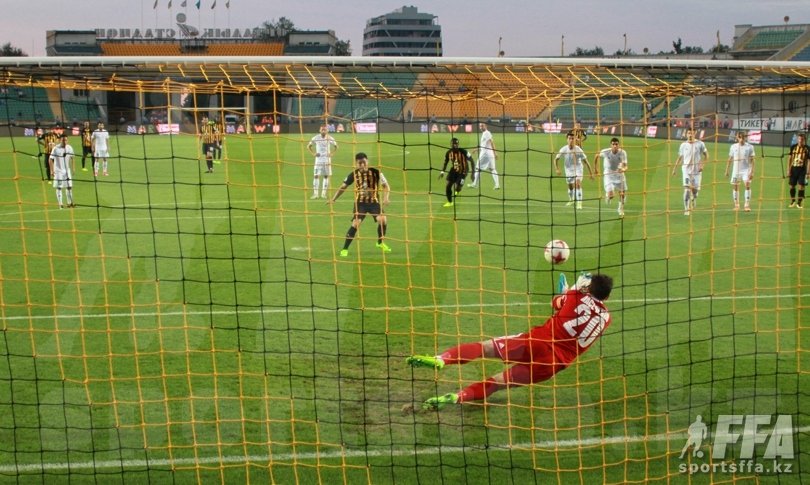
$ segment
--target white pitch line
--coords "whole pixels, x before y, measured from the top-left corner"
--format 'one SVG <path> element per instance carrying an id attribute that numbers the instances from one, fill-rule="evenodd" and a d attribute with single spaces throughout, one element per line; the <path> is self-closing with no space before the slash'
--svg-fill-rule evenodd
<path id="1" fill-rule="evenodd" d="M 66 319 L 135 318 L 139 317 L 217 315 L 250 314 L 324 313 L 367 311 L 400 311 L 463 308 L 503 307 L 547 305 L 549 302 L 514 302 L 510 303 L 485 303 L 384 307 L 325 309 L 327 308 L 312 308 L 284 309 L 278 308 L 221 310 L 180 312 L 176 311 L 168 312 L 145 312 L 98 314 L 70 314 L 19 316 L 7 316 L 2 319 L 9 321 L 17 320 Z M 810 294 L 788 294 L 784 295 L 749 295 L 664 298 L 630 299 L 610 299 L 611 307 L 615 303 L 654 303 L 688 301 L 769 299 L 810 297 Z"/>
<path id="2" fill-rule="evenodd" d="M 398 449 L 365 451 L 361 450 L 345 450 L 330 452 L 289 453 L 274 455 L 223 456 L 209 456 L 197 458 L 189 458 L 142 460 L 114 460 L 83 462 L 72 462 L 8 465 L 0 466 L 0 473 L 7 474 L 61 470 L 128 468 L 173 467 L 193 467 L 217 464 L 255 463 L 264 465 L 279 462 L 374 457 L 433 455 L 449 453 L 541 450 L 546 451 L 555 451 L 561 449 L 577 449 L 587 447 L 632 443 L 683 440 L 688 438 L 687 433 L 668 433 L 661 435 L 643 436 L 639 435 L 563 440 L 556 440 L 510 444 L 488 444 L 484 447 L 478 446 L 447 446 L 433 447 L 416 450 L 412 449 Z M 792 429 L 794 435 L 810 432 L 810 426 Z"/>

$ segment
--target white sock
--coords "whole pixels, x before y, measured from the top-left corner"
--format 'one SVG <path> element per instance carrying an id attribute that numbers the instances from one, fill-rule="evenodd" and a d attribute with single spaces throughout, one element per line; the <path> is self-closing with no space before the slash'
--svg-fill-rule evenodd
<path id="1" fill-rule="evenodd" d="M 314 195 L 317 195 L 318 187 L 319 180 L 316 177 L 313 182 L 313 189 Z"/>
<path id="2" fill-rule="evenodd" d="M 739 204 L 738 197 L 738 191 L 734 190 L 732 192 L 733 196 L 733 200 L 736 206 L 737 205 Z"/>
<path id="3" fill-rule="evenodd" d="M 62 205 L 62 193 L 61 189 L 56 189 L 56 193 L 58 202 L 61 207 Z"/>
<path id="4" fill-rule="evenodd" d="M 493 168 L 491 172 L 494 182 L 494 183 L 496 187 L 499 186 L 499 177 L 497 171 Z"/>
<path id="5" fill-rule="evenodd" d="M 108 161 L 105 159 L 103 163 L 103 171 L 106 172 L 108 171 Z"/>
<path id="6" fill-rule="evenodd" d="M 324 179 L 322 183 L 322 196 L 325 197 L 327 193 L 328 185 L 328 179 Z"/>
<path id="7" fill-rule="evenodd" d="M 746 206 L 749 205 L 750 200 L 751 196 L 751 189 L 746 189 L 745 194 L 745 204 Z"/>
<path id="8" fill-rule="evenodd" d="M 581 202 L 583 198 L 582 191 L 582 189 L 577 189 L 576 192 L 576 197 L 577 201 Z"/>
<path id="9" fill-rule="evenodd" d="M 96 162 L 94 162 L 93 166 L 94 168 L 94 172 L 98 172 L 99 164 L 97 160 Z"/>
<path id="10" fill-rule="evenodd" d="M 67 201 L 68 205 L 72 205 L 73 203 L 72 195 L 72 191 L 71 189 L 67 189 L 66 194 L 67 192 Z"/>
<path id="11" fill-rule="evenodd" d="M 569 200 L 573 200 L 574 198 L 574 190 L 569 188 L 568 190 L 568 194 Z"/>
<path id="12" fill-rule="evenodd" d="M 684 206 L 686 210 L 688 210 L 690 206 L 691 192 L 688 188 L 684 193 L 683 200 L 684 198 Z"/>

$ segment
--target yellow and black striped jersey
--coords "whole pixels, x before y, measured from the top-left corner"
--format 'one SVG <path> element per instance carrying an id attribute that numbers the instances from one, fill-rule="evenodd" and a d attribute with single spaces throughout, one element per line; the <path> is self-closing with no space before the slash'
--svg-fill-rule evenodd
<path id="1" fill-rule="evenodd" d="M 461 175 L 466 175 L 469 171 L 472 158 L 467 150 L 458 148 L 452 148 L 446 152 L 445 161 L 442 170 L 444 172 L 448 164 L 451 164 L 451 170 Z"/>
<path id="2" fill-rule="evenodd" d="M 572 132 L 574 136 L 575 144 L 577 146 L 582 147 L 582 143 L 587 139 L 587 135 L 584 130 L 580 129 L 573 129 Z"/>
<path id="3" fill-rule="evenodd" d="M 40 139 L 44 148 L 47 153 L 51 152 L 58 142 L 60 136 L 53 132 L 47 132 L 42 135 Z"/>
<path id="4" fill-rule="evenodd" d="M 200 135 L 202 138 L 202 142 L 208 144 L 213 144 L 216 140 L 216 135 L 214 131 L 214 124 L 204 123 L 200 128 Z"/>
<path id="5" fill-rule="evenodd" d="M 808 158 L 810 158 L 810 147 L 807 145 L 802 145 L 796 144 L 791 146 L 789 156 L 789 167 L 806 167 L 808 164 Z"/>
<path id="6" fill-rule="evenodd" d="M 92 135 L 93 131 L 89 128 L 84 128 L 82 132 L 82 146 L 85 147 L 91 147 L 92 145 Z"/>
<path id="7" fill-rule="evenodd" d="M 355 201 L 359 203 L 379 203 L 378 192 L 382 185 L 386 185 L 387 181 L 381 172 L 375 168 L 370 168 L 366 171 L 359 169 L 355 170 L 347 176 L 343 183 L 348 186 L 352 184 L 356 184 L 355 191 Z"/>

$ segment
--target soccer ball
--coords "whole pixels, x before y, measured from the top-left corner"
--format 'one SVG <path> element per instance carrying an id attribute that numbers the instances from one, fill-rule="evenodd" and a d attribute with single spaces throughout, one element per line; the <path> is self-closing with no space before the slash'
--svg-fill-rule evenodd
<path id="1" fill-rule="evenodd" d="M 559 264 L 564 262 L 570 257 L 570 250 L 567 244 L 562 240 L 553 240 L 548 243 L 545 248 L 544 254 L 547 261 L 552 264 Z"/>

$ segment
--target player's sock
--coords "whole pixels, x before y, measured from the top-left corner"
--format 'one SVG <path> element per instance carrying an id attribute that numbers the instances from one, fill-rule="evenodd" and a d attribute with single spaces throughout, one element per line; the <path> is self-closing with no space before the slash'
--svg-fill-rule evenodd
<path id="1" fill-rule="evenodd" d="M 801 206 L 805 197 L 805 189 L 800 189 L 798 192 L 798 205 L 800 205 Z"/>
<path id="2" fill-rule="evenodd" d="M 495 187 L 499 187 L 499 176 L 495 168 L 494 167 L 491 171 L 492 176 L 494 181 Z"/>
<path id="3" fill-rule="evenodd" d="M 385 235 L 387 228 L 387 224 L 379 224 L 377 228 L 378 238 L 378 244 L 382 244 L 383 243 L 383 239 Z"/>
<path id="4" fill-rule="evenodd" d="M 314 196 L 317 196 L 318 192 L 318 189 L 319 181 L 317 178 L 313 180 L 313 190 Z"/>
<path id="5" fill-rule="evenodd" d="M 620 203 L 623 207 L 626 203 L 626 195 L 621 195 L 620 198 Z"/>
<path id="6" fill-rule="evenodd" d="M 493 378 L 490 378 L 485 381 L 473 384 L 459 392 L 457 402 L 458 403 L 473 401 L 479 401 L 489 396 L 500 388 L 499 384 L 496 383 Z"/>
<path id="7" fill-rule="evenodd" d="M 790 190 L 791 202 L 795 202 L 796 195 L 796 191 L 795 187 L 796 186 L 790 188 Z"/>
<path id="8" fill-rule="evenodd" d="M 453 192 L 453 188 L 452 184 L 450 184 L 446 186 L 446 195 L 447 201 L 452 203 Z"/>
<path id="9" fill-rule="evenodd" d="M 577 201 L 581 202 L 583 199 L 583 193 L 582 189 L 576 189 L 576 197 Z"/>
<path id="10" fill-rule="evenodd" d="M 103 172 L 107 172 L 108 170 L 108 161 L 105 159 L 103 163 Z"/>
<path id="11" fill-rule="evenodd" d="M 684 206 L 685 210 L 689 210 L 690 206 L 691 191 L 690 189 L 686 189 L 684 193 L 683 199 L 684 201 Z"/>
<path id="12" fill-rule="evenodd" d="M 750 204 L 751 193 L 751 189 L 746 189 L 745 194 L 745 204 L 746 206 Z"/>
<path id="13" fill-rule="evenodd" d="M 72 191 L 71 189 L 67 189 L 66 191 L 67 195 L 67 201 L 68 205 L 72 205 L 73 204 Z"/>
<path id="14" fill-rule="evenodd" d="M 326 178 L 324 178 L 322 182 L 322 197 L 324 198 L 326 197 L 329 184 L 329 180 Z"/>
<path id="15" fill-rule="evenodd" d="M 734 190 L 732 191 L 733 201 L 735 205 L 737 205 L 739 204 L 738 195 L 738 191 Z"/>
<path id="16" fill-rule="evenodd" d="M 462 344 L 456 347 L 451 348 L 447 350 L 439 356 L 444 362 L 446 364 L 458 364 L 460 365 L 483 357 L 484 352 L 482 342 L 478 342 L 476 343 L 472 343 Z"/>
<path id="17" fill-rule="evenodd" d="M 357 230 L 357 228 L 353 226 L 351 226 L 348 231 L 346 236 L 346 240 L 345 240 L 343 249 L 346 250 L 348 249 L 356 234 Z"/>
<path id="18" fill-rule="evenodd" d="M 98 170 L 99 166 L 98 161 L 94 161 L 93 165 L 94 169 L 94 172 L 98 172 Z"/>
<path id="19" fill-rule="evenodd" d="M 59 205 L 62 206 L 62 202 L 63 198 L 62 197 L 62 193 L 61 189 L 56 189 L 56 194 Z"/>
<path id="20" fill-rule="evenodd" d="M 86 156 L 83 156 L 82 159 L 82 168 L 86 168 L 85 167 Z"/>
<path id="21" fill-rule="evenodd" d="M 570 189 L 569 187 L 568 192 L 569 201 L 570 200 L 574 200 L 574 189 Z"/>

